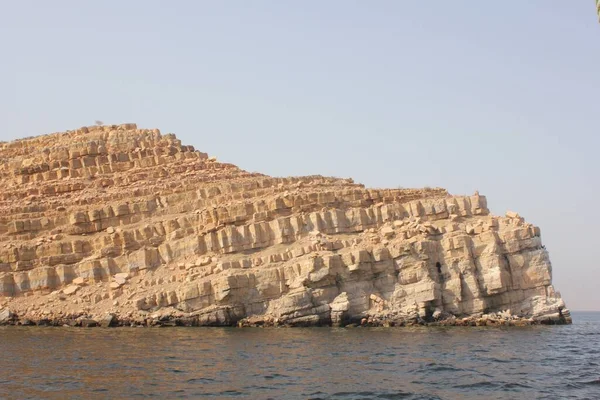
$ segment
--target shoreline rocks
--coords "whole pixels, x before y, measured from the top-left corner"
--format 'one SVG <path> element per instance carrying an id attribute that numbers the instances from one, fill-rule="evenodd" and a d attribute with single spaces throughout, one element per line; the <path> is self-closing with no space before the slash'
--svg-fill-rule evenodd
<path id="1" fill-rule="evenodd" d="M 212 321 L 199 315 L 173 314 L 148 314 L 135 317 L 120 317 L 116 314 L 107 314 L 101 317 L 93 317 L 85 314 L 75 317 L 62 318 L 51 316 L 34 320 L 27 318 L 21 318 L 7 309 L 0 310 L 0 326 L 18 326 L 93 327 L 111 328 L 118 327 L 236 327 L 240 328 L 263 327 L 382 327 L 481 327 L 517 327 L 537 325 L 563 325 L 573 323 L 569 313 L 538 319 L 508 315 L 503 315 L 499 313 L 460 317 L 449 315 L 436 319 L 425 320 L 419 316 L 407 317 L 396 317 L 368 316 L 360 318 L 348 319 L 344 321 L 322 320 L 313 318 L 281 320 L 274 318 L 264 319 L 253 317 L 236 320 Z"/>

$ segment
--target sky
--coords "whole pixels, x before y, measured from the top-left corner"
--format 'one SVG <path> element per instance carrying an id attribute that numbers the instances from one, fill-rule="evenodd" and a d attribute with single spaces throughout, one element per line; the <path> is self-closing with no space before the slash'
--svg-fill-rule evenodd
<path id="1" fill-rule="evenodd" d="M 513 209 L 541 228 L 543 242 L 550 253 L 555 285 L 571 310 L 600 310 L 600 265 L 594 249 L 600 245 L 600 137 L 600 29 L 593 0 L 417 1 L 182 1 L 0 1 L 0 137 L 2 141 L 93 125 L 97 119 L 107 124 L 134 122 L 141 127 L 175 133 L 184 143 L 248 170 L 279 176 L 318 174 L 351 178 L 370 187 L 443 187 L 453 194 L 471 194 L 476 190 L 487 196 L 489 209 L 497 215 Z"/>

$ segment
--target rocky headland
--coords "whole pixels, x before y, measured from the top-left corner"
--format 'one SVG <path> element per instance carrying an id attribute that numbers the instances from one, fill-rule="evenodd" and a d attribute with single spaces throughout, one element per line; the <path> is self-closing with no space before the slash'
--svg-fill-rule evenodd
<path id="1" fill-rule="evenodd" d="M 523 325 L 541 323 L 571 323 L 570 313 L 552 285 L 550 258 L 541 241 L 540 230 L 512 211 L 501 217 L 490 214 L 484 195 L 455 196 L 440 188 L 408 189 L 369 189 L 348 179 L 317 176 L 275 178 L 246 171 L 182 144 L 173 134 L 162 134 L 156 129 L 138 129 L 134 123 L 108 126 L 93 126 L 0 144 L 0 324 L 92 326 L 138 325 L 151 326 L 186 325 L 200 326 L 425 325 Z"/>

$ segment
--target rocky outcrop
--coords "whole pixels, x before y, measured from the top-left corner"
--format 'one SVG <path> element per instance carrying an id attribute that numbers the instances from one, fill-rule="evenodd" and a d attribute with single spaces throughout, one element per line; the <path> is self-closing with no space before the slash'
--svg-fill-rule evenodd
<path id="1" fill-rule="evenodd" d="M 0 144 L 0 309 L 7 309 L 5 320 L 44 320 L 95 319 L 99 325 L 113 326 L 119 321 L 183 321 L 195 325 L 274 324 L 300 325 L 366 323 L 397 324 L 418 321 L 453 321 L 502 315 L 505 321 L 517 316 L 533 322 L 570 322 L 569 313 L 551 281 L 551 264 L 538 229 L 512 211 L 501 217 L 490 215 L 484 195 L 452 196 L 443 189 L 368 189 L 352 180 L 318 176 L 278 178 L 247 172 L 183 144 L 173 135 L 125 124 L 117 126 L 95 126 Z"/>

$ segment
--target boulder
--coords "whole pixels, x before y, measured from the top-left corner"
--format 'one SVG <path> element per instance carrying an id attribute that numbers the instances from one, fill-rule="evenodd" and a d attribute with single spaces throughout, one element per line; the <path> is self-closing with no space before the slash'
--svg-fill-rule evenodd
<path id="1" fill-rule="evenodd" d="M 506 217 L 512 219 L 517 219 L 521 218 L 519 214 L 517 212 L 511 211 L 507 211 L 505 214 Z"/>
<path id="2" fill-rule="evenodd" d="M 100 320 L 99 325 L 104 328 L 116 326 L 118 322 L 117 318 L 115 314 L 107 314 L 105 317 Z"/>
<path id="3" fill-rule="evenodd" d="M 84 318 L 79 321 L 81 327 L 94 327 L 98 326 L 98 322 L 92 319 Z"/>
<path id="4" fill-rule="evenodd" d="M 76 277 L 72 282 L 72 284 L 80 286 L 83 286 L 85 283 L 85 279 L 82 277 Z"/>
<path id="5" fill-rule="evenodd" d="M 388 226 L 386 226 L 381 229 L 381 232 L 384 237 L 389 239 L 389 238 L 393 237 L 395 233 L 393 228 Z"/>
<path id="6" fill-rule="evenodd" d="M 66 295 L 72 295 L 76 293 L 80 288 L 79 286 L 75 285 L 71 285 L 64 289 L 63 292 Z"/>
<path id="7" fill-rule="evenodd" d="M 211 264 L 212 261 L 210 257 L 204 256 L 206 257 L 202 257 L 197 260 L 196 263 L 199 266 L 205 266 Z"/>
<path id="8" fill-rule="evenodd" d="M 9 322 L 13 319 L 14 315 L 11 310 L 7 309 L 9 308 L 5 308 L 1 310 L 0 311 L 0 324 L 3 324 Z"/>
<path id="9" fill-rule="evenodd" d="M 122 272 L 124 273 L 118 273 L 114 275 L 115 280 L 116 279 L 127 280 L 130 278 L 130 274 L 126 272 Z"/>
<path id="10" fill-rule="evenodd" d="M 122 276 L 117 276 L 121 274 L 118 274 L 114 276 L 114 282 L 118 284 L 120 286 L 125 285 L 123 284 L 127 283 L 127 278 L 126 278 Z"/>
<path id="11" fill-rule="evenodd" d="M 110 289 L 119 289 L 122 285 L 122 283 L 117 282 L 119 281 L 114 281 L 109 284 Z"/>

